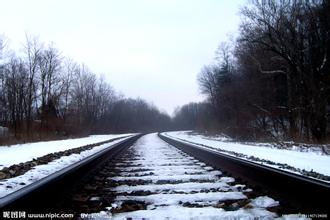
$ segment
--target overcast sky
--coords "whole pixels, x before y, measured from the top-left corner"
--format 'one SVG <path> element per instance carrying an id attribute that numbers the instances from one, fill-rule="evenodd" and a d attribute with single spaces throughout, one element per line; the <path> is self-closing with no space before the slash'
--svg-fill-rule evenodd
<path id="1" fill-rule="evenodd" d="M 53 42 L 64 55 L 72 58 L 77 62 L 86 64 L 95 74 L 103 74 L 116 90 L 123 93 L 127 97 L 140 97 L 153 103 L 161 109 L 171 114 L 176 106 L 182 105 L 194 101 L 200 101 L 204 98 L 200 95 L 196 79 L 202 66 L 211 63 L 215 56 L 215 51 L 220 43 L 229 39 L 228 34 L 236 34 L 239 23 L 239 8 L 244 4 L 245 0 L 51 0 L 1 0 L 0 30 L 10 41 L 10 48 L 17 48 L 24 43 L 25 33 L 39 36 L 40 40 L 47 43 Z"/>

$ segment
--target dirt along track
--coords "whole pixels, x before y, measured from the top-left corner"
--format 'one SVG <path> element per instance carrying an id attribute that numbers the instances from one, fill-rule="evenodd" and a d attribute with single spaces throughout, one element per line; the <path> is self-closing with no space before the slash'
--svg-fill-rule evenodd
<path id="1" fill-rule="evenodd" d="M 186 217 L 200 216 L 219 217 L 229 216 L 242 217 L 271 217 L 276 216 L 276 212 L 280 212 L 281 208 L 278 203 L 265 195 L 261 195 L 244 185 L 237 182 L 234 178 L 223 175 L 221 171 L 212 168 L 163 141 L 155 134 L 149 134 L 142 137 L 132 146 L 115 158 L 110 160 L 96 171 L 90 174 L 73 187 L 72 191 L 66 194 L 65 198 L 52 207 L 66 213 L 75 213 L 77 217 L 81 213 L 92 213 L 97 216 L 106 216 L 114 218 L 132 217 L 147 218 L 175 217 L 179 215 Z"/>

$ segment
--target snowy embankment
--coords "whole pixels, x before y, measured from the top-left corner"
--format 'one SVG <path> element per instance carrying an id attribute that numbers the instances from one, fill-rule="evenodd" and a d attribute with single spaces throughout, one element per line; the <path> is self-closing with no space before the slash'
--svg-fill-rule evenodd
<path id="1" fill-rule="evenodd" d="M 92 135 L 87 137 L 81 138 L 70 139 L 53 141 L 47 141 L 31 143 L 24 144 L 20 144 L 8 146 L 0 146 L 0 170 L 4 167 L 8 167 L 14 164 L 18 164 L 24 162 L 32 160 L 35 158 L 43 156 L 47 154 L 71 149 L 108 140 L 116 138 L 123 137 L 130 135 L 131 134 L 120 134 L 116 135 Z"/>
<path id="2" fill-rule="evenodd" d="M 163 134 L 169 137 L 192 144 L 196 144 L 199 147 L 203 147 L 226 154 L 248 160 L 268 166 L 304 175 L 323 180 L 324 181 L 330 183 L 330 156 L 325 154 L 320 151 L 301 151 L 293 148 L 289 149 L 281 149 L 273 147 L 269 144 L 260 144 L 256 143 L 250 144 L 233 142 L 233 141 L 225 137 L 216 137 L 214 138 L 207 136 L 196 134 L 189 131 L 177 131 L 175 132 L 165 132 Z"/>
<path id="3" fill-rule="evenodd" d="M 90 149 L 86 150 L 66 156 L 63 156 L 59 158 L 42 165 L 35 166 L 22 175 L 7 179 L 0 180 L 0 198 L 5 196 L 22 188 L 46 177 L 54 173 L 82 160 L 107 148 L 132 136 L 134 134 L 122 134 L 118 135 L 96 135 L 83 138 L 55 141 L 42 142 L 25 144 L 8 147 L 0 147 L 0 163 L 4 166 L 9 166 L 18 163 L 25 162 L 44 155 L 80 147 L 87 145 L 100 143 L 101 142 L 112 140 L 111 142 L 98 145 Z"/>

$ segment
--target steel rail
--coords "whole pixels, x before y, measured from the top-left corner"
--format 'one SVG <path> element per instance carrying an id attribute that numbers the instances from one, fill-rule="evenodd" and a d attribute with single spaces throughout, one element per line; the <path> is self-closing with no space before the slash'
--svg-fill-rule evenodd
<path id="1" fill-rule="evenodd" d="M 110 146 L 75 163 L 41 179 L 18 190 L 12 193 L 0 198 L 0 208 L 3 210 L 17 210 L 17 208 L 32 209 L 38 210 L 39 206 L 48 203 L 52 198 L 54 196 L 65 190 L 64 188 L 79 180 L 83 176 L 95 169 L 107 160 L 114 157 L 132 145 L 141 135 L 141 134 L 126 138 L 115 144 L 108 143 Z"/>
<path id="2" fill-rule="evenodd" d="M 218 152 L 202 147 L 169 137 L 159 133 L 159 137 L 163 140 L 190 155 L 210 165 L 219 169 L 225 173 L 230 175 L 242 182 L 247 184 L 260 192 L 271 196 L 279 201 L 283 208 L 284 213 L 319 213 L 327 214 L 329 206 L 328 201 L 330 194 L 330 184 L 320 180 L 310 178 L 297 174 L 263 165 L 253 162 Z"/>

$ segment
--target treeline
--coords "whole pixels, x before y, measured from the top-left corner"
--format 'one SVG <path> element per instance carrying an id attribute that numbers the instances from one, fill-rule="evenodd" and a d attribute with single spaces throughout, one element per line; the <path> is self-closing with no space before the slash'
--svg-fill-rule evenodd
<path id="1" fill-rule="evenodd" d="M 166 129 L 170 122 L 170 117 L 153 106 L 142 100 L 127 99 L 118 95 L 109 83 L 89 70 L 87 66 L 78 64 L 71 59 L 64 57 L 58 49 L 51 44 L 46 45 L 34 37 L 27 37 L 19 57 L 6 46 L 4 37 L 0 38 L 0 125 L 2 129 L 9 128 L 11 134 L 18 139 L 40 139 L 71 135 L 84 135 L 93 133 L 142 132 L 147 132 Z"/>
<path id="2" fill-rule="evenodd" d="M 329 140 L 330 82 L 330 67 L 329 63 L 330 49 L 330 2 L 326 0 L 315 0 L 311 1 L 297 0 L 281 0 L 277 1 L 269 0 L 255 0 L 241 10 L 242 19 L 238 38 L 233 42 L 222 43 L 217 51 L 217 63 L 203 67 L 198 77 L 201 92 L 207 96 L 207 103 L 192 104 L 184 106 L 177 111 L 176 118 L 191 123 L 185 127 L 195 128 L 203 130 L 214 131 L 220 130 L 234 137 L 245 139 L 253 139 L 264 138 L 278 140 L 314 141 L 321 142 Z"/>

